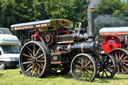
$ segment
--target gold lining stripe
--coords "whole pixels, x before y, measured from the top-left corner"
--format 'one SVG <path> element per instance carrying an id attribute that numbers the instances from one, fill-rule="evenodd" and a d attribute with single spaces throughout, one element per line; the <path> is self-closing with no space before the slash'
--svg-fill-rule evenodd
<path id="1" fill-rule="evenodd" d="M 81 53 L 84 53 L 83 44 L 82 42 L 81 47 Z"/>
<path id="2" fill-rule="evenodd" d="M 101 33 L 98 34 L 102 35 L 127 35 L 128 33 L 128 32 L 108 32 L 104 33 L 105 32 Z"/>
<path id="3" fill-rule="evenodd" d="M 56 37 L 71 37 L 73 36 L 69 34 L 67 35 L 60 35 Z"/>
<path id="4" fill-rule="evenodd" d="M 94 12 L 96 10 L 92 9 L 88 9 L 88 12 Z"/>
<path id="5" fill-rule="evenodd" d="M 73 43 L 73 40 L 71 40 L 67 41 L 57 42 L 57 44 L 68 43 Z"/>

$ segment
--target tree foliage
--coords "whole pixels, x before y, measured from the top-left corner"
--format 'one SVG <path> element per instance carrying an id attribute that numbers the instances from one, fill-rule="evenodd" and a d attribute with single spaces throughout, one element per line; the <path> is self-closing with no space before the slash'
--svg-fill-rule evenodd
<path id="1" fill-rule="evenodd" d="M 98 35 L 99 28 L 100 29 L 103 27 L 117 27 L 124 26 L 128 26 L 128 9 L 127 11 L 128 7 L 128 3 L 125 3 L 120 0 L 102 0 L 96 9 L 95 25 L 95 33 L 96 31 Z"/>
<path id="2" fill-rule="evenodd" d="M 6 27 L 10 27 L 10 25 L 18 23 L 20 23 L 34 21 L 47 19 L 58 18 L 63 18 L 68 19 L 74 22 L 76 27 L 79 24 L 77 23 L 82 22 L 84 28 L 87 27 L 87 20 L 88 22 L 87 15 L 87 11 L 88 5 L 86 2 L 86 0 L 0 0 L 0 26 Z M 95 19 L 98 15 L 109 15 L 113 17 L 122 17 L 123 15 L 123 19 L 127 21 L 128 19 L 128 4 L 120 1 L 121 0 L 101 0 L 100 4 L 99 5 L 96 10 L 96 15 Z"/>

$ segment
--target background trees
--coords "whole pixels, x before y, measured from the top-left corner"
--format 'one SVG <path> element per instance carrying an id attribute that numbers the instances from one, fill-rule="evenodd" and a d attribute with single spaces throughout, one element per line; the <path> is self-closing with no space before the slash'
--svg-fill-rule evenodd
<path id="1" fill-rule="evenodd" d="M 10 27 L 10 25 L 18 23 L 34 21 L 39 20 L 49 19 L 54 18 L 65 18 L 73 21 L 76 27 L 80 21 L 84 25 L 82 25 L 85 29 L 87 26 L 87 11 L 88 5 L 86 2 L 86 0 L 0 0 L 0 26 L 5 27 Z M 95 20 L 96 30 L 104 26 L 112 26 L 111 23 L 115 23 L 115 22 L 121 25 L 121 26 L 126 25 L 127 25 L 128 15 L 128 3 L 125 3 L 119 0 L 101 0 L 101 2 L 97 8 L 96 11 Z M 101 21 L 103 23 L 99 23 L 104 17 L 104 21 L 105 22 Z"/>

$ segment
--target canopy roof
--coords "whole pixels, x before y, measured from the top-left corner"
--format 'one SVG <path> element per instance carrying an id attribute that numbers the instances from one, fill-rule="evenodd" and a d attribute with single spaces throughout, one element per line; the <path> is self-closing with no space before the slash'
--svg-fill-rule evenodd
<path id="1" fill-rule="evenodd" d="M 22 30 L 29 29 L 40 28 L 42 31 L 44 29 L 46 31 L 50 29 L 52 30 L 56 30 L 58 28 L 64 26 L 62 27 L 71 28 L 73 27 L 73 23 L 69 20 L 65 19 L 50 19 L 48 20 L 44 20 L 31 22 L 18 24 L 11 25 L 11 29 L 14 30 Z"/>
<path id="2" fill-rule="evenodd" d="M 100 29 L 99 34 L 102 35 L 128 35 L 128 27 L 107 27 Z"/>

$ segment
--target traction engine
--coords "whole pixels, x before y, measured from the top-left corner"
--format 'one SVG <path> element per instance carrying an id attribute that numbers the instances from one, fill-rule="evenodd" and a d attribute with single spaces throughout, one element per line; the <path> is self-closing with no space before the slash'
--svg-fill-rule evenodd
<path id="1" fill-rule="evenodd" d="M 128 72 L 128 50 L 127 52 L 128 48 L 128 35 L 127 37 L 128 33 L 128 27 L 106 27 L 108 28 L 104 28 L 100 29 L 100 35 L 104 36 L 104 39 L 101 44 L 102 48 L 105 53 L 108 53 L 115 57 L 117 62 L 117 73 L 127 74 Z"/>
<path id="2" fill-rule="evenodd" d="M 31 35 L 31 39 L 23 45 L 20 54 L 20 67 L 22 72 L 25 76 L 34 77 L 44 77 L 50 73 L 51 74 L 67 74 L 71 70 L 72 75 L 76 80 L 85 81 L 92 81 L 96 78 L 94 77 L 105 78 L 113 78 L 116 72 L 116 63 L 114 58 L 109 54 L 105 53 L 101 53 L 99 41 L 92 36 L 88 35 L 84 29 L 79 27 L 74 30 L 69 29 L 73 26 L 73 25 L 71 21 L 64 19 L 54 19 L 50 20 L 45 20 L 34 22 L 24 23 L 20 24 L 16 24 L 11 26 L 12 30 L 33 30 L 35 33 Z"/>

